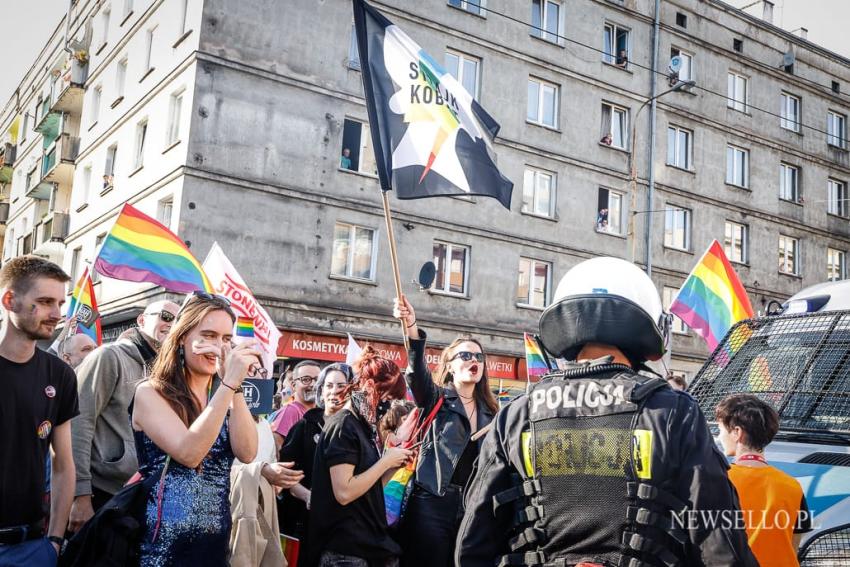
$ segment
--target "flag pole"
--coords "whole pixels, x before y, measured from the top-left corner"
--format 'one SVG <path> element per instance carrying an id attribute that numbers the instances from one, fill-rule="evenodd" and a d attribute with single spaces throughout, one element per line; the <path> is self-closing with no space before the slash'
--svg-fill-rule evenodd
<path id="1" fill-rule="evenodd" d="M 382 201 L 390 249 L 392 267 L 397 299 L 400 305 L 402 300 L 402 291 L 396 244 L 393 227 L 388 195 L 388 191 L 382 190 Z M 404 320 L 400 319 L 402 327 L 403 342 L 406 353 L 409 349 L 409 339 Z"/>

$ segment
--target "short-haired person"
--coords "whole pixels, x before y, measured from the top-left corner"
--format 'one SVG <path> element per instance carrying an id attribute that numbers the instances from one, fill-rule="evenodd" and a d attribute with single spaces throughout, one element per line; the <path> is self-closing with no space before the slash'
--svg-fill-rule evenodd
<path id="1" fill-rule="evenodd" d="M 157 478 L 156 487 L 147 497 L 145 533 L 142 538 L 140 563 L 142 567 L 166 565 L 170 566 L 227 565 L 231 522 L 229 498 L 231 468 L 234 456 L 244 463 L 254 461 L 258 445 L 257 429 L 241 390 L 243 380 L 259 371 L 261 354 L 255 341 L 247 341 L 231 348 L 232 333 L 236 317 L 225 298 L 197 292 L 184 303 L 154 363 L 150 378 L 137 386 L 132 415 L 132 422 L 142 478 Z"/>
<path id="2" fill-rule="evenodd" d="M 318 441 L 326 420 L 341 410 L 346 402 L 348 389 L 354 380 L 353 369 L 346 364 L 336 363 L 325 367 L 320 373 L 316 388 L 317 407 L 307 411 L 302 419 L 291 429 L 286 442 L 280 452 L 280 459 L 285 462 L 292 462 L 295 469 L 304 471 L 304 478 L 289 490 L 292 500 L 287 500 L 290 505 L 287 509 L 287 522 L 291 528 L 291 532 L 283 532 L 300 539 L 299 565 L 303 567 L 309 565 L 309 514 L 313 473 L 313 465 Z"/>
<path id="3" fill-rule="evenodd" d="M 682 375 L 669 373 L 667 377 L 667 382 L 670 387 L 675 390 L 682 391 L 687 391 L 687 381 Z"/>
<path id="4" fill-rule="evenodd" d="M 100 346 L 86 358 L 77 369 L 80 413 L 71 423 L 74 458 L 77 478 L 74 502 L 70 512 L 69 531 L 76 532 L 104 504 L 115 494 L 138 469 L 134 440 L 127 412 L 136 387 L 148 374 L 162 342 L 169 333 L 179 309 L 177 304 L 168 300 L 159 300 L 149 304 L 136 319 L 137 325 L 123 332 L 115 342 Z"/>
<path id="5" fill-rule="evenodd" d="M 797 552 L 802 534 L 811 530 L 811 517 L 801 485 L 795 478 L 768 464 L 764 456 L 764 449 L 773 439 L 779 429 L 778 413 L 768 404 L 751 394 L 734 394 L 719 403 L 715 411 L 720 431 L 719 438 L 726 455 L 736 459 L 729 472 L 730 479 L 737 490 L 746 523 L 749 545 L 761 565 L 773 567 L 798 567 Z"/>
<path id="6" fill-rule="evenodd" d="M 71 445 L 70 419 L 79 412 L 74 371 L 57 357 L 37 348 L 36 341 L 50 339 L 62 318 L 61 309 L 66 297 L 65 284 L 71 279 L 60 267 L 42 258 L 28 255 L 10 259 L 0 270 L 0 301 L 4 320 L 0 332 L 0 382 L 3 392 L 0 396 L 0 527 L 0 565 L 7 567 L 38 567 L 55 565 L 62 544 L 74 490 L 75 476 Z M 45 460 L 49 450 L 53 452 L 50 515 L 48 530 L 44 533 Z"/>
<path id="7" fill-rule="evenodd" d="M 97 343 L 84 333 L 77 333 L 66 337 L 60 342 L 57 349 L 59 357 L 75 370 L 88 355 L 92 353 L 97 347 Z"/>
<path id="8" fill-rule="evenodd" d="M 272 422 L 272 427 L 278 449 L 282 447 L 289 432 L 294 425 L 303 418 L 305 413 L 316 406 L 316 385 L 320 371 L 320 366 L 317 362 L 310 360 L 304 360 L 295 365 L 290 380 L 294 398 L 280 410 Z"/>
<path id="9" fill-rule="evenodd" d="M 377 409 L 380 402 L 405 397 L 405 384 L 398 366 L 390 360 L 379 356 L 371 346 L 367 346 L 353 366 L 357 380 L 350 389 L 350 396 L 343 409 L 327 419 L 319 439 L 314 462 L 309 532 L 312 562 L 318 561 L 321 567 L 396 567 L 402 550 L 391 536 L 387 523 L 382 481 L 413 457 L 413 451 L 399 448 L 387 449 L 381 454 L 376 443 Z"/>

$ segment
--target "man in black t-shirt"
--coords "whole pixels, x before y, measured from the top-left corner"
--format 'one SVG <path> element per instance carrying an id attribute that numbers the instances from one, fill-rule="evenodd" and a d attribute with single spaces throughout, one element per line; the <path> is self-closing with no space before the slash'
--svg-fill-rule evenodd
<path id="1" fill-rule="evenodd" d="M 58 358 L 36 348 L 36 341 L 49 339 L 62 318 L 60 310 L 65 298 L 65 283 L 71 279 L 59 266 L 36 256 L 21 256 L 8 261 L 0 271 L 0 305 L 3 315 L 3 324 L 0 330 L 0 427 L 3 439 L 0 445 L 0 565 L 38 567 L 55 565 L 62 543 L 75 486 L 75 472 L 71 448 L 70 419 L 78 413 L 76 381 L 73 370 Z M 43 493 L 45 484 L 45 459 L 49 449 L 53 450 L 50 524 L 46 535 L 44 529 Z"/>

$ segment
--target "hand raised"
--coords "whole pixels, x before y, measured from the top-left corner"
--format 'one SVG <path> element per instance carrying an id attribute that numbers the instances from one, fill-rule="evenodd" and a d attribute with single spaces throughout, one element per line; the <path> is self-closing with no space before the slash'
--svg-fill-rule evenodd
<path id="1" fill-rule="evenodd" d="M 223 374 L 221 377 L 229 386 L 234 387 L 240 386 L 249 373 L 249 368 L 258 361 L 257 360 L 261 353 L 255 340 L 250 340 L 233 347 L 227 344 L 222 347 L 223 363 L 222 361 Z"/>
<path id="2" fill-rule="evenodd" d="M 413 307 L 404 295 L 402 295 L 400 303 L 398 298 L 394 299 L 393 317 L 403 320 L 402 321 L 406 327 L 411 327 L 416 321 L 415 311 Z"/>

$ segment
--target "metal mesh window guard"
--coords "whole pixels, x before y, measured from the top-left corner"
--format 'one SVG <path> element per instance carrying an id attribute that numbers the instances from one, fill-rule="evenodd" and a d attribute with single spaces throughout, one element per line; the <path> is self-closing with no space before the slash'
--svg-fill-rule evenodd
<path id="1" fill-rule="evenodd" d="M 836 567 L 850 565 L 850 523 L 823 532 L 805 543 L 799 553 L 800 567 Z"/>

